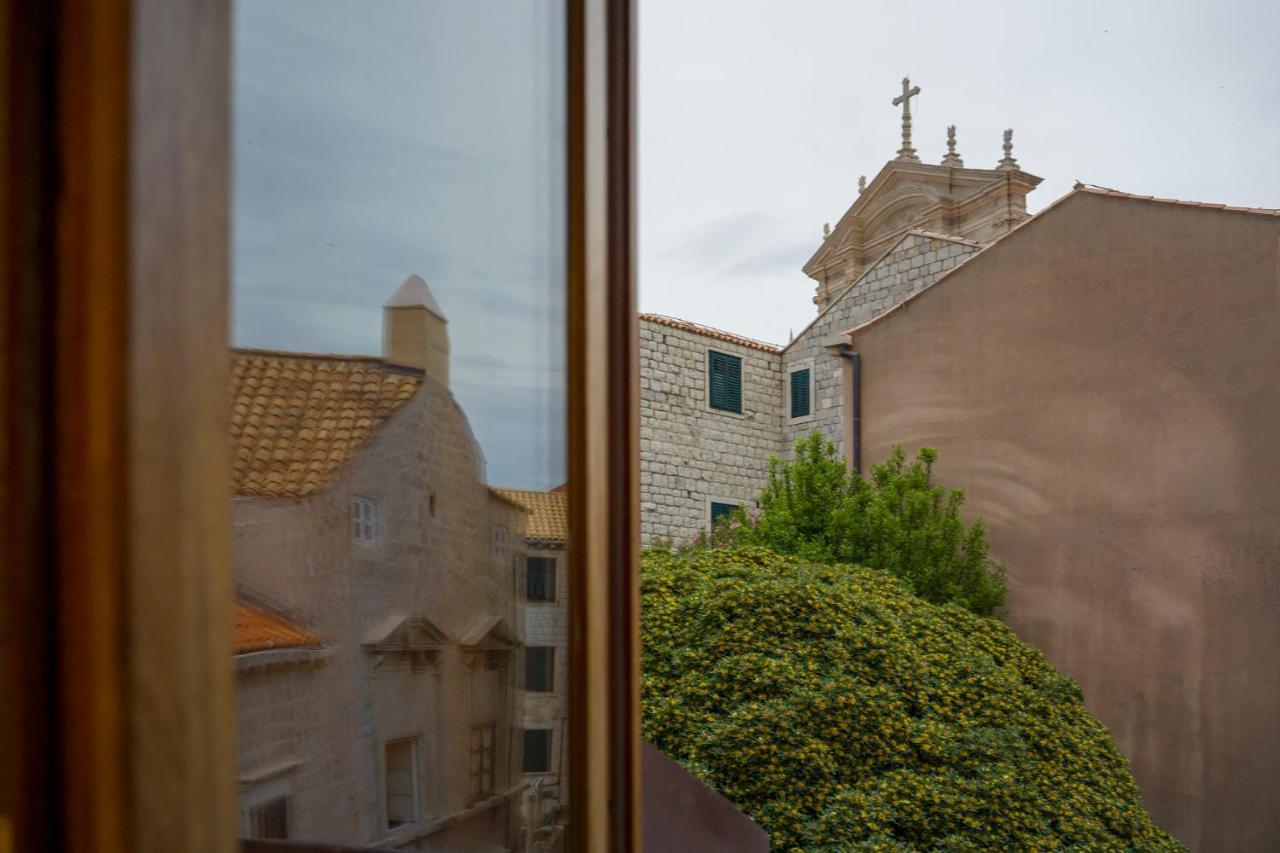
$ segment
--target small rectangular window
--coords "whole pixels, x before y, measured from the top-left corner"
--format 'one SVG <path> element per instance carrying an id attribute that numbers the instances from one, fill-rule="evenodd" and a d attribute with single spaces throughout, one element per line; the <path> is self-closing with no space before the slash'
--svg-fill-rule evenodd
<path id="1" fill-rule="evenodd" d="M 736 413 L 742 413 L 742 382 L 741 357 L 708 350 L 708 372 L 709 406 L 714 409 Z"/>
<path id="2" fill-rule="evenodd" d="M 810 376 L 810 370 L 806 368 L 790 372 L 790 418 L 806 417 L 811 413 Z"/>
<path id="3" fill-rule="evenodd" d="M 385 749 L 385 777 L 387 820 L 388 827 L 393 828 L 419 820 L 418 801 L 418 759 L 416 738 L 387 742 Z"/>
<path id="4" fill-rule="evenodd" d="M 548 729 L 533 729 L 524 731 L 523 773 L 546 773 L 551 772 L 551 751 L 552 731 Z"/>
<path id="5" fill-rule="evenodd" d="M 377 544 L 380 537 L 380 523 L 378 502 L 374 499 L 362 496 L 353 496 L 351 505 L 352 540 L 358 544 L 371 545 Z"/>
<path id="6" fill-rule="evenodd" d="M 526 598 L 530 601 L 554 602 L 556 597 L 556 558 L 532 556 L 527 558 Z"/>
<path id="7" fill-rule="evenodd" d="M 495 560 L 501 562 L 505 561 L 508 551 L 508 528 L 499 526 L 493 529 L 493 556 Z"/>
<path id="8" fill-rule="evenodd" d="M 554 688 L 554 656 L 555 648 L 551 646 L 528 646 L 526 653 L 525 690 L 532 692 L 551 692 Z"/>
<path id="9" fill-rule="evenodd" d="M 470 761 L 471 783 L 471 795 L 474 800 L 494 794 L 495 780 L 496 723 L 488 722 L 473 725 L 471 729 Z"/>
<path id="10" fill-rule="evenodd" d="M 256 839 L 288 839 L 288 796 L 280 796 L 250 807 L 248 814 L 248 837 Z"/>
<path id="11" fill-rule="evenodd" d="M 727 517 L 737 508 L 736 504 L 712 501 L 710 504 L 710 526 L 713 530 L 721 519 Z"/>

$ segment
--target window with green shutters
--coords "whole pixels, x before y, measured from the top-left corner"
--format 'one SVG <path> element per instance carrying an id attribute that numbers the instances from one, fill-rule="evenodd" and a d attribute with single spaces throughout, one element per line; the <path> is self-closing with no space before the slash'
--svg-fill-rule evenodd
<path id="1" fill-rule="evenodd" d="M 708 352 L 708 372 L 709 404 L 711 408 L 740 414 L 742 410 L 742 361 L 740 357 L 722 353 L 713 350 Z"/>
<path id="2" fill-rule="evenodd" d="M 713 530 L 719 520 L 731 514 L 737 506 L 736 504 L 712 501 L 710 504 L 710 523 Z"/>
<path id="3" fill-rule="evenodd" d="M 807 417 L 811 412 L 811 389 L 810 370 L 806 368 L 790 372 L 790 418 Z"/>

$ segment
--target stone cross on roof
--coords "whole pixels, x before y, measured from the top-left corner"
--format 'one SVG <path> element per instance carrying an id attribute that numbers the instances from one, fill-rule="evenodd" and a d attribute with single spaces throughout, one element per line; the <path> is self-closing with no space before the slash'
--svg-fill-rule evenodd
<path id="1" fill-rule="evenodd" d="M 902 83 L 902 94 L 894 98 L 892 102 L 894 106 L 902 105 L 902 147 L 897 153 L 897 160 L 920 162 L 916 151 L 911 145 L 911 127 L 910 98 L 919 94 L 921 90 L 919 86 L 911 87 L 909 77 L 904 77 Z"/>

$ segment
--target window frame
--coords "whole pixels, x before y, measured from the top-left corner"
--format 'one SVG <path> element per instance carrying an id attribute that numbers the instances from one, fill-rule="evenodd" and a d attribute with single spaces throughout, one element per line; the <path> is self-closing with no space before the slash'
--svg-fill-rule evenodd
<path id="1" fill-rule="evenodd" d="M 556 693 L 556 680 L 555 676 L 556 658 L 556 645 L 531 645 L 525 647 L 525 664 L 522 688 L 526 693 L 547 694 Z M 535 651 L 540 652 L 539 657 L 545 657 L 545 664 L 544 679 L 539 683 L 545 683 L 547 687 L 530 687 L 530 674 Z"/>
<path id="2" fill-rule="evenodd" d="M 740 507 L 747 506 L 749 502 L 735 498 L 708 496 L 705 499 L 704 522 L 704 529 L 709 536 L 714 530 L 714 521 L 712 513 L 714 505 L 718 504 L 730 506 L 735 509 Z"/>
<path id="3" fill-rule="evenodd" d="M 383 741 L 380 766 L 382 773 L 381 786 L 383 827 L 385 831 L 394 833 L 421 822 L 424 818 L 422 767 L 422 744 L 420 734 L 411 736 L 391 738 Z M 392 747 L 407 744 L 409 748 L 412 813 L 412 819 L 392 824 L 391 813 L 390 768 L 389 753 Z"/>
<path id="4" fill-rule="evenodd" d="M 712 412 L 740 417 L 745 416 L 744 393 L 746 356 L 727 352 L 710 347 L 706 351 L 706 370 L 705 374 L 706 390 L 706 408 Z M 716 406 L 714 395 L 713 378 L 715 367 L 715 360 L 717 356 L 724 359 L 728 359 L 736 365 L 737 371 L 737 409 Z"/>
<path id="5" fill-rule="evenodd" d="M 231 4 L 181 0 L 68 0 L 64 4 L 12 3 L 0 12 L 0 33 L 13 86 L 0 89 L 0 114 L 9 118 L 0 185 L 0 251 L 10 266 L 13 298 L 0 306 L 7 333 L 0 397 L 15 440 L 3 449 L 13 472 L 4 515 L 13 535 L 0 546 L 23 583 L 3 591 L 19 640 L 0 651 L 17 664 L 0 669 L 6 685 L 2 720 L 24 734 L 12 748 L 18 786 L 0 782 L 0 797 L 12 805 L 14 849 L 38 849 L 62 843 L 102 853 L 166 849 L 220 853 L 237 847 L 235 684 L 227 661 L 232 613 L 226 442 Z M 569 516 L 574 548 L 570 563 L 570 774 L 569 851 L 640 850 L 637 451 L 634 211 L 634 3 L 629 0 L 566 0 L 566 249 Z"/>
<path id="6" fill-rule="evenodd" d="M 351 535 L 351 542 L 359 547 L 376 548 L 382 544 L 383 534 L 383 527 L 380 501 L 374 497 L 358 493 L 352 494 L 350 504 L 352 512 L 351 520 L 353 524 Z M 371 529 L 369 535 L 364 535 L 364 529 L 367 525 Z M 368 519 L 360 517 L 368 515 Z"/>
<path id="7" fill-rule="evenodd" d="M 559 560 L 557 556 L 545 554 L 527 554 L 525 561 L 525 591 L 524 602 L 531 604 L 554 604 L 558 602 L 558 587 L 557 578 L 559 570 Z M 531 566 L 534 560 L 543 562 L 546 566 L 546 582 L 543 589 L 549 589 L 549 595 L 535 598 L 530 593 Z"/>
<path id="8" fill-rule="evenodd" d="M 555 751 L 554 747 L 556 734 L 553 728 L 523 729 L 521 771 L 523 775 L 535 775 L 542 776 L 555 774 Z M 535 733 L 545 733 L 546 739 L 546 756 L 545 769 L 535 770 L 528 769 L 526 763 L 529 752 L 528 736 Z"/>
<path id="9" fill-rule="evenodd" d="M 816 419 L 815 378 L 815 359 L 808 358 L 786 365 L 783 407 L 783 414 L 788 425 L 808 422 Z M 805 415 L 792 416 L 792 408 L 793 374 L 808 370 L 808 411 Z"/>

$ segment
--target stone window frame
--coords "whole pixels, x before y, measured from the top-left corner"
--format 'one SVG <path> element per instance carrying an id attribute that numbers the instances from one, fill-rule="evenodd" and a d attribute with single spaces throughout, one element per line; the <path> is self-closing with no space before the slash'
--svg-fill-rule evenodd
<path id="1" fill-rule="evenodd" d="M 284 841 L 292 837 L 292 812 L 293 786 L 291 777 L 287 773 L 255 783 L 241 794 L 240 802 L 241 834 L 243 838 L 257 838 L 253 833 L 253 813 L 258 809 L 280 799 L 285 799 L 286 817 L 286 835 Z"/>
<path id="2" fill-rule="evenodd" d="M 783 417 L 788 425 L 800 424 L 815 420 L 817 409 L 816 380 L 817 376 L 815 359 L 811 356 L 788 364 L 784 367 L 783 392 Z M 792 374 L 802 370 L 809 370 L 809 414 L 797 417 L 791 417 L 791 380 Z"/>
<path id="3" fill-rule="evenodd" d="M 736 508 L 741 507 L 746 507 L 750 505 L 750 501 L 734 498 L 711 496 L 705 497 L 704 518 L 704 529 L 709 536 L 712 531 L 711 511 L 713 503 L 732 505 Z"/>
<path id="4" fill-rule="evenodd" d="M 524 676 L 522 688 L 526 693 L 535 694 L 554 694 L 556 690 L 556 680 L 557 647 L 554 643 L 544 645 L 525 645 L 525 656 Z M 545 653 L 546 657 L 545 676 L 545 683 L 548 686 L 535 688 L 530 686 L 530 653 L 535 649 L 539 650 L 539 654 Z"/>
<path id="5" fill-rule="evenodd" d="M 529 552 L 524 555 L 525 561 L 525 578 L 523 602 L 529 605 L 552 605 L 558 603 L 559 589 L 558 579 L 559 569 L 559 556 L 555 554 L 535 552 Z M 535 559 L 548 561 L 550 565 L 549 578 L 550 596 L 545 598 L 531 598 L 528 593 L 529 588 L 528 577 L 530 561 Z"/>
<path id="6" fill-rule="evenodd" d="M 557 729 L 549 724 L 523 728 L 522 741 L 522 755 L 521 770 L 523 776 L 548 776 L 557 774 L 557 740 L 558 736 Z M 527 756 L 527 742 L 523 739 L 529 732 L 544 731 L 547 735 L 547 760 L 545 769 L 539 770 L 526 770 L 524 764 L 525 756 Z"/>
<path id="7" fill-rule="evenodd" d="M 703 411 L 714 415 L 740 419 L 746 419 L 748 416 L 746 403 L 747 369 L 750 358 L 748 354 L 734 351 L 728 348 L 733 344 L 722 344 L 718 346 L 703 345 L 703 364 L 702 369 L 704 378 L 705 390 L 703 396 Z M 742 411 L 738 412 L 711 406 L 711 381 L 710 368 L 712 352 L 734 357 L 740 359 L 739 394 Z"/>

